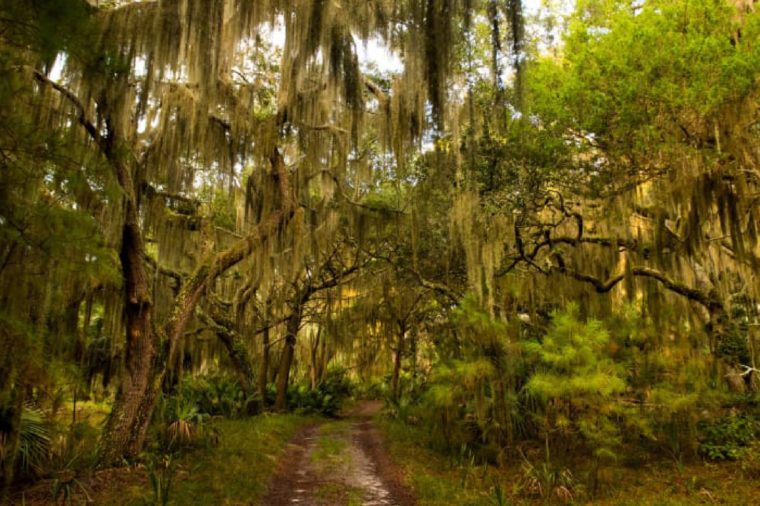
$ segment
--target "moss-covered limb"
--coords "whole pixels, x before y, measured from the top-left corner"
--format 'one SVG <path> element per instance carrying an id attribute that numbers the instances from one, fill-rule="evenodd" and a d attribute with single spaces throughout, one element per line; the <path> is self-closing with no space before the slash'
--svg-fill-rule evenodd
<path id="1" fill-rule="evenodd" d="M 150 199 L 155 198 L 160 198 L 168 202 L 178 202 L 187 205 L 192 210 L 197 211 L 198 207 L 200 207 L 201 203 L 199 199 L 191 197 L 178 193 L 170 192 L 163 190 L 159 190 L 152 185 L 143 181 L 142 188 L 142 193 Z"/>
<path id="2" fill-rule="evenodd" d="M 363 252 L 373 259 L 384 261 L 394 269 L 399 272 L 404 272 L 411 275 L 421 287 L 431 290 L 445 297 L 451 302 L 456 305 L 463 299 L 464 293 L 446 284 L 426 278 L 420 271 L 400 261 L 398 261 L 391 256 L 377 252 L 373 252 L 363 249 Z"/>
<path id="3" fill-rule="evenodd" d="M 217 309 L 212 308 L 207 312 L 200 305 L 196 307 L 196 314 L 202 322 L 210 328 L 216 335 L 222 343 L 227 351 L 228 355 L 238 377 L 241 387 L 246 395 L 250 397 L 254 392 L 254 386 L 255 381 L 253 363 L 252 359 L 241 337 L 235 329 L 234 322 L 226 317 Z"/>
<path id="4" fill-rule="evenodd" d="M 169 343 L 169 362 L 174 357 L 178 341 L 189 321 L 201 296 L 210 284 L 226 271 L 246 258 L 266 239 L 276 237 L 295 214 L 296 207 L 290 184 L 290 177 L 279 149 L 274 148 L 271 160 L 273 176 L 277 181 L 281 198 L 281 207 L 269 215 L 244 238 L 235 242 L 230 248 L 214 256 L 209 260 L 201 264 L 182 287 L 175 301 L 171 316 L 164 327 Z"/>
<path id="5" fill-rule="evenodd" d="M 181 286 L 182 282 L 187 278 L 188 274 L 169 268 L 161 264 L 154 258 L 150 255 L 146 253 L 144 257 L 146 262 L 152 270 L 172 279 L 178 287 Z"/>
<path id="6" fill-rule="evenodd" d="M 657 281 L 668 290 L 683 296 L 702 305 L 709 311 L 717 305 L 723 306 L 714 292 L 694 288 L 674 280 L 661 271 L 652 268 L 641 266 L 634 266 L 630 268 L 630 273 L 635 276 L 653 279 Z M 580 272 L 567 265 L 562 253 L 556 252 L 552 255 L 557 262 L 553 270 L 569 276 L 579 281 L 591 284 L 599 294 L 608 292 L 625 279 L 625 273 L 615 275 L 605 280 L 585 273 Z"/>
<path id="7" fill-rule="evenodd" d="M 363 83 L 366 89 L 378 100 L 380 108 L 378 109 L 383 110 L 387 107 L 387 105 L 389 98 L 387 93 L 380 85 L 376 83 L 371 79 L 366 76 L 363 76 Z"/>
<path id="8" fill-rule="evenodd" d="M 61 94 L 74 108 L 77 114 L 77 120 L 91 138 L 98 146 L 103 153 L 107 152 L 106 140 L 101 135 L 95 124 L 89 117 L 87 110 L 81 100 L 74 92 L 50 79 L 43 73 L 36 69 L 29 69 L 36 80 L 45 86 L 49 86 Z"/>
<path id="9" fill-rule="evenodd" d="M 732 368 L 740 368 L 749 355 L 747 344 L 744 339 L 738 338 L 728 310 L 715 289 L 699 289 L 675 280 L 660 270 L 644 266 L 632 266 L 628 270 L 631 276 L 651 279 L 656 281 L 667 290 L 699 304 L 706 309 L 709 317 L 708 329 L 715 338 L 717 345 L 714 351 L 717 356 L 724 359 Z M 553 270 L 561 273 L 579 281 L 590 284 L 594 287 L 597 293 L 606 293 L 610 291 L 626 278 L 626 272 L 614 275 L 605 280 L 567 266 L 564 259 L 560 253 L 555 252 L 554 257 L 557 262 Z"/>

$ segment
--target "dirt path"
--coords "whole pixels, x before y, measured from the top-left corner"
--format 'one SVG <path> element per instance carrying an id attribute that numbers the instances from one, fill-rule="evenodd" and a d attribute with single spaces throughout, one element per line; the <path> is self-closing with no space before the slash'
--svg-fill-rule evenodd
<path id="1" fill-rule="evenodd" d="M 280 462 L 267 494 L 261 504 L 268 506 L 303 505 L 316 506 L 349 505 L 382 506 L 389 505 L 410 506 L 415 504 L 412 494 L 404 484 L 401 472 L 392 462 L 384 448 L 382 438 L 371 419 L 382 407 L 382 403 L 368 401 L 360 403 L 346 414 L 342 419 L 304 428 L 294 437 Z"/>

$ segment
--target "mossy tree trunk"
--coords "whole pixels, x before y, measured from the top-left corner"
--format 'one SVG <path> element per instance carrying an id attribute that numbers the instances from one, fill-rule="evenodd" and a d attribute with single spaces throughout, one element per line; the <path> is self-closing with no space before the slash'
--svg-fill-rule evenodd
<path id="1" fill-rule="evenodd" d="M 3 442 L 4 450 L 2 457 L 0 460 L 3 482 L 3 495 L 7 495 L 14 478 L 14 473 L 16 466 L 16 462 L 20 441 L 20 428 L 24 399 L 24 392 L 22 388 L 16 388 L 12 390 L 10 398 L 6 405 L 10 407 L 9 412 L 2 413 L 3 417 L 8 421 L 8 427 L 2 427 L 7 439 Z"/>
<path id="2" fill-rule="evenodd" d="M 149 295 L 149 285 L 144 263 L 145 254 L 138 216 L 137 199 L 129 173 L 123 165 L 116 165 L 120 182 L 126 193 L 127 207 L 121 258 L 126 282 L 126 301 L 127 335 L 126 361 L 115 403 L 105 430 L 102 451 L 102 463 L 114 463 L 123 458 L 134 458 L 142 450 L 153 410 L 168 369 L 177 352 L 177 347 L 203 293 L 212 281 L 248 256 L 260 241 L 277 233 L 290 219 L 295 211 L 286 169 L 280 152 L 275 149 L 271 159 L 273 175 L 278 179 L 282 196 L 281 208 L 264 219 L 251 234 L 235 243 L 227 250 L 202 263 L 180 289 L 169 319 L 163 328 L 163 339 L 159 340 L 152 321 L 152 307 Z M 157 353 L 160 341 L 165 342 L 161 353 Z"/>
<path id="3" fill-rule="evenodd" d="M 294 309 L 286 324 L 286 332 L 285 341 L 280 362 L 280 366 L 277 378 L 277 389 L 274 410 L 280 412 L 285 411 L 287 407 L 287 389 L 289 385 L 290 373 L 294 358 L 297 335 L 301 322 L 303 312 L 303 308 L 302 304 L 298 304 Z"/>
<path id="4" fill-rule="evenodd" d="M 262 343 L 262 351 L 260 367 L 257 386 L 258 386 L 258 391 L 263 405 L 266 406 L 267 402 L 267 388 L 269 371 L 270 357 L 270 330 L 268 327 L 263 330 Z"/>
<path id="5" fill-rule="evenodd" d="M 398 324 L 399 328 L 396 345 L 394 351 L 394 364 L 391 382 L 391 392 L 394 403 L 398 403 L 400 399 L 400 376 L 402 364 L 405 342 L 405 338 L 407 331 L 407 326 L 405 321 L 399 320 Z"/>
<path id="6" fill-rule="evenodd" d="M 145 263 L 145 249 L 141 226 L 138 192 L 141 182 L 133 180 L 133 169 L 122 160 L 117 151 L 117 134 L 109 129 L 107 137 L 101 138 L 102 151 L 115 170 L 123 194 L 125 211 L 120 258 L 125 284 L 124 288 L 126 332 L 125 361 L 115 401 L 103 435 L 102 458 L 104 463 L 114 463 L 123 458 L 135 458 L 143 448 L 157 393 L 154 385 L 157 375 L 157 355 L 160 341 L 155 331 L 153 319 L 153 306 L 150 294 L 150 285 Z"/>

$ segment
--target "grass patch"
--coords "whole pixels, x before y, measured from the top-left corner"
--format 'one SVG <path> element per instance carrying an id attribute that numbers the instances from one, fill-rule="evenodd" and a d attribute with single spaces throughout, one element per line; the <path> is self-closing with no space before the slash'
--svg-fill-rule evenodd
<path id="1" fill-rule="evenodd" d="M 423 429 L 388 419 L 380 419 L 377 424 L 385 434 L 391 455 L 402 467 L 408 483 L 414 490 L 420 505 L 432 505 L 452 504 L 473 506 L 506 504 L 515 505 L 547 504 L 543 499 L 526 496 L 519 487 L 524 476 L 520 463 L 513 463 L 500 468 L 492 466 L 472 466 L 430 449 L 427 435 Z M 757 503 L 758 485 L 752 480 L 742 476 L 740 462 L 707 463 L 697 462 L 678 467 L 665 460 L 650 463 L 641 467 L 610 466 L 604 470 L 605 482 L 599 495 L 591 501 L 583 497 L 576 497 L 575 503 L 609 506 L 637 506 L 643 504 L 658 506 L 682 506 L 698 504 L 753 504 Z M 560 504 L 559 500 L 549 500 L 549 504 Z"/>
<path id="2" fill-rule="evenodd" d="M 344 441 L 332 438 L 328 436 L 321 436 L 317 443 L 317 447 L 311 455 L 311 459 L 313 463 L 318 463 L 327 460 L 333 460 L 340 456 L 341 452 L 347 447 L 347 443 Z"/>
<path id="3" fill-rule="evenodd" d="M 169 494 L 170 504 L 217 505 L 257 504 L 265 492 L 283 448 L 300 426 L 314 421 L 314 419 L 292 415 L 267 415 L 239 420 L 221 420 L 213 422 L 213 426 L 219 433 L 219 442 L 217 446 L 188 452 L 178 459 L 174 481 Z M 96 499 L 98 504 L 150 504 L 152 493 L 149 484 L 143 479 L 139 485 L 108 490 Z"/>
<path id="4" fill-rule="evenodd" d="M 310 457 L 312 464 L 319 464 L 328 462 L 335 463 L 340 462 L 346 454 L 345 450 L 348 445 L 345 434 L 349 429 L 348 425 L 344 422 L 331 422 L 325 424 L 320 428 L 319 437 L 315 448 Z"/>
<path id="5" fill-rule="evenodd" d="M 392 457 L 402 465 L 408 483 L 413 489 L 419 505 L 438 506 L 444 504 L 455 504 L 465 506 L 488 505 L 499 504 L 497 497 L 499 488 L 504 480 L 504 471 L 489 467 L 452 464 L 451 459 L 426 447 L 427 437 L 423 431 L 396 421 L 385 419 L 378 419 L 378 425 L 385 434 Z"/>
<path id="6" fill-rule="evenodd" d="M 241 420 L 223 420 L 214 424 L 220 435 L 218 447 L 205 451 L 200 455 L 192 454 L 181 460 L 181 464 L 188 470 L 187 476 L 180 476 L 172 495 L 173 500 L 178 504 L 250 504 L 262 496 L 276 467 L 277 460 L 284 446 L 293 435 L 296 429 L 310 419 L 291 415 L 274 415 Z"/>

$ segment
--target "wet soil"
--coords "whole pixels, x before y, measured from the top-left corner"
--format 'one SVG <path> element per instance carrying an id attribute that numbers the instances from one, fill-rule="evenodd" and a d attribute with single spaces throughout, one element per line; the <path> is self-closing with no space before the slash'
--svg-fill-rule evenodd
<path id="1" fill-rule="evenodd" d="M 383 406 L 380 402 L 362 402 L 346 413 L 342 419 L 305 427 L 292 439 L 278 466 L 277 470 L 262 504 L 268 506 L 302 505 L 317 506 L 348 505 L 381 506 L 410 506 L 415 504 L 414 497 L 403 481 L 403 475 L 387 454 L 381 435 L 370 418 Z"/>

